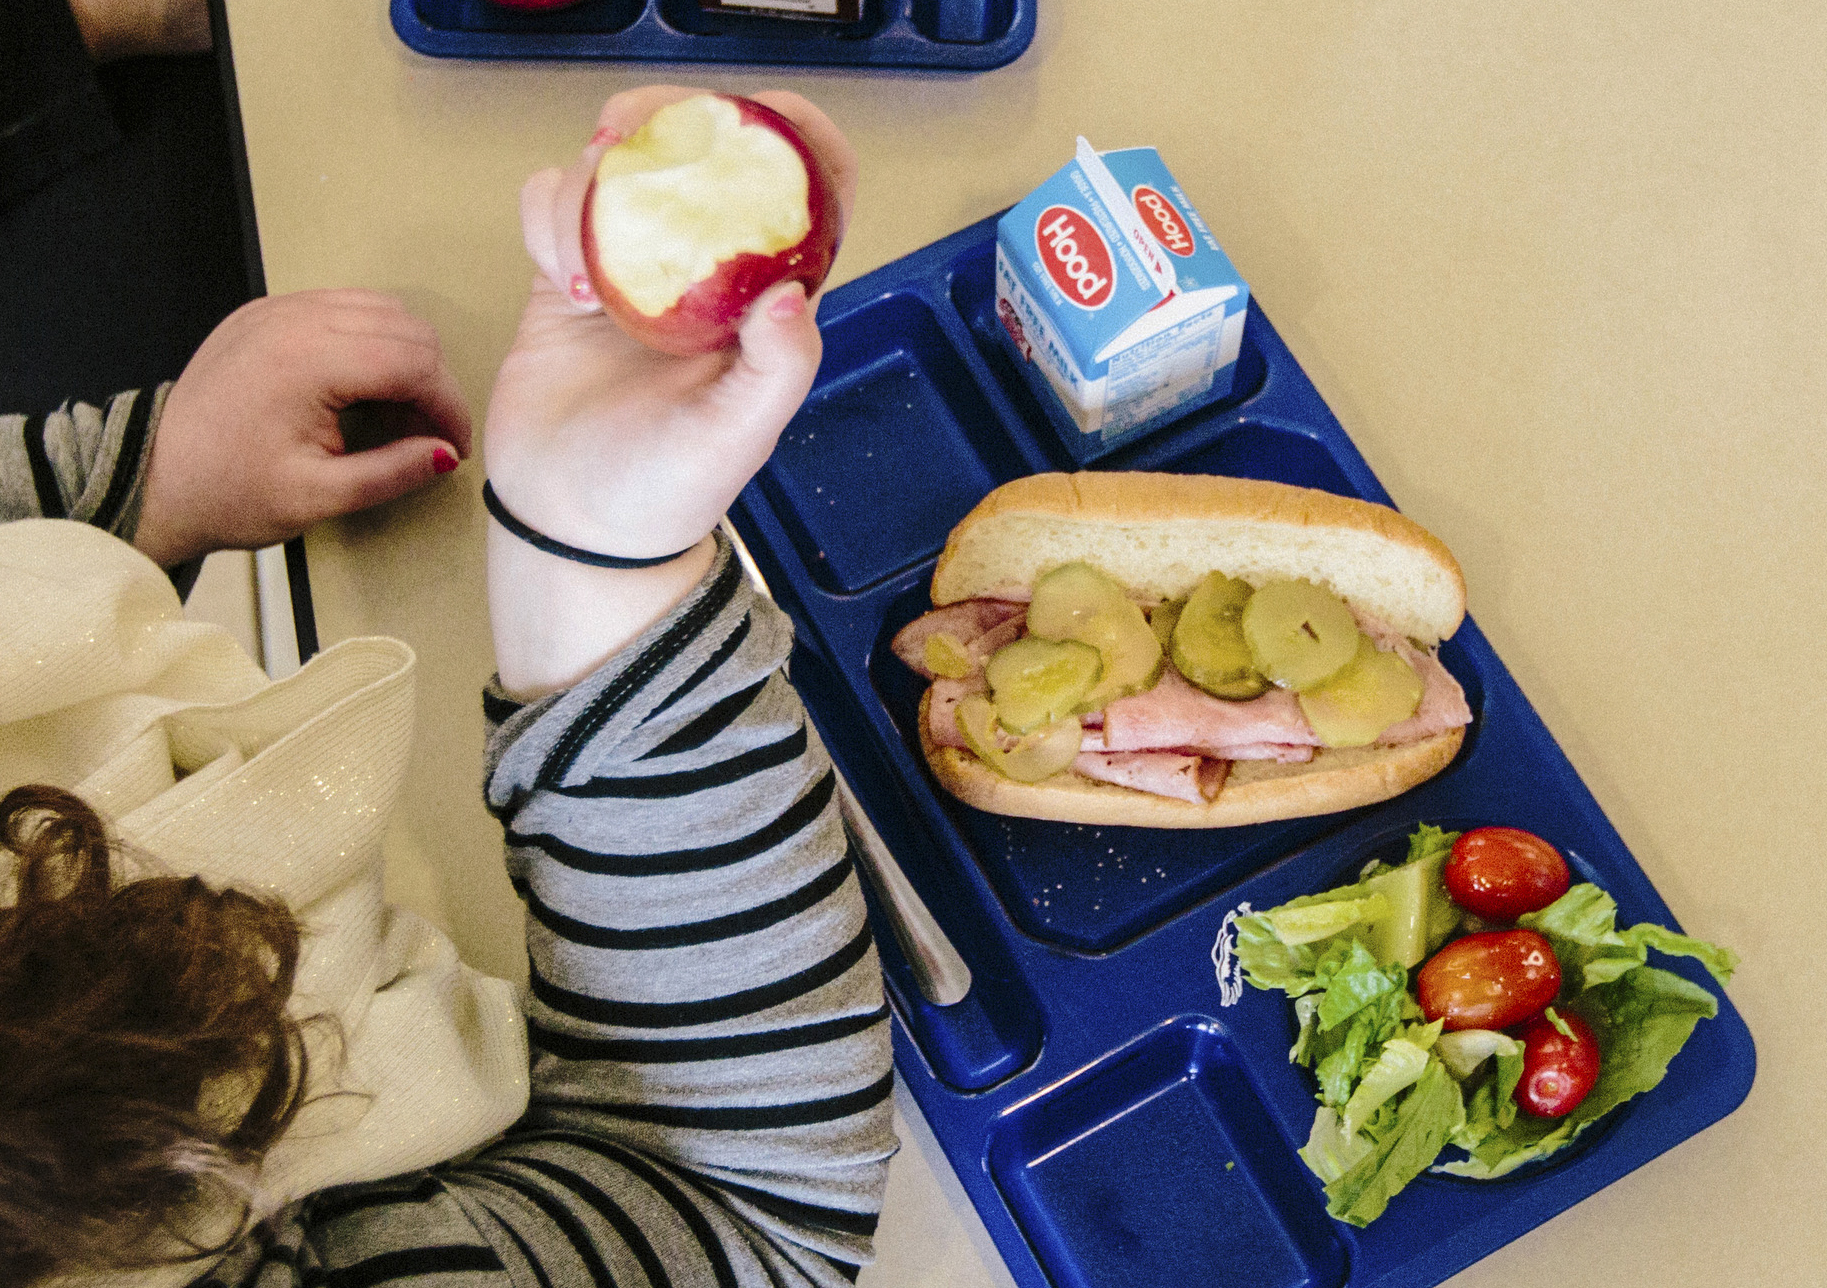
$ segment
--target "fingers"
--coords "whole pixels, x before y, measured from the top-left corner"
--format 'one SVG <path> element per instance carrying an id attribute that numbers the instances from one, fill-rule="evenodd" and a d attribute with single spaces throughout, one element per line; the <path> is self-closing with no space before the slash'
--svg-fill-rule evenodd
<path id="1" fill-rule="evenodd" d="M 324 367 L 316 375 L 324 401 L 336 411 L 363 400 L 410 404 L 434 435 L 446 441 L 466 458 L 470 451 L 472 427 L 467 403 L 431 328 L 400 309 L 395 317 L 378 311 L 354 322 L 345 315 L 324 339 L 319 358 Z"/>
<path id="2" fill-rule="evenodd" d="M 304 493 L 312 498 L 312 513 L 302 516 L 305 526 L 320 519 L 364 509 L 389 501 L 428 483 L 456 468 L 458 462 L 447 443 L 442 438 L 419 436 L 402 439 L 364 451 L 338 456 L 325 456 L 307 465 Z"/>

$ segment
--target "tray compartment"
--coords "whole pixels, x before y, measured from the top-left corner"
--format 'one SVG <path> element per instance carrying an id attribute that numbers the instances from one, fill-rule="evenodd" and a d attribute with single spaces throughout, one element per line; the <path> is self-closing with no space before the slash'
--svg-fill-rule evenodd
<path id="1" fill-rule="evenodd" d="M 1253 1288 L 1339 1288 L 1348 1262 L 1312 1187 L 1303 1179 L 1287 1142 L 1274 1130 L 1250 1077 L 1214 1021 L 1193 1015 L 1176 1018 L 1005 1116 L 991 1136 L 987 1160 L 993 1179 L 1050 1278 L 1061 1288 L 1131 1288 L 1135 1285 L 1249 1285 Z"/>
<path id="2" fill-rule="evenodd" d="M 846 325 L 827 331 L 826 347 L 815 390 L 785 432 L 760 481 L 812 578 L 831 594 L 852 594 L 936 555 L 953 526 L 992 488 L 1025 471 L 1000 438 L 973 433 L 976 426 L 996 423 L 994 414 L 926 303 L 911 293 L 895 292 L 844 318 Z"/>
<path id="3" fill-rule="evenodd" d="M 921 68 L 976 72 L 1000 67 L 1018 57 L 1031 42 L 1036 28 L 1035 0 L 864 0 L 859 21 L 843 24 L 783 16 L 704 13 L 693 0 L 591 0 L 561 9 L 520 13 L 480 0 L 390 0 L 389 11 L 396 34 L 409 48 L 429 56 L 483 59 L 578 59 Z"/>
<path id="4" fill-rule="evenodd" d="M 567 8 L 545 11 L 523 11 L 511 9 L 483 0 L 410 0 L 413 16 L 429 30 L 476 33 L 484 38 L 511 39 L 523 35 L 567 34 L 607 35 L 622 32 L 633 26 L 642 16 L 649 0 L 587 0 Z"/>
<path id="5" fill-rule="evenodd" d="M 662 22 L 675 31 L 688 36 L 745 38 L 772 41 L 852 41 L 871 38 L 880 32 L 890 19 L 887 0 L 862 0 L 859 20 L 853 23 L 842 23 L 801 17 L 708 12 L 700 8 L 696 0 L 658 0 L 657 13 Z"/>
<path id="6" fill-rule="evenodd" d="M 931 41 L 960 44 L 984 44 L 1001 38 L 1007 34 L 1015 18 L 1016 6 L 1013 0 L 914 0 L 911 17 L 915 28 Z"/>

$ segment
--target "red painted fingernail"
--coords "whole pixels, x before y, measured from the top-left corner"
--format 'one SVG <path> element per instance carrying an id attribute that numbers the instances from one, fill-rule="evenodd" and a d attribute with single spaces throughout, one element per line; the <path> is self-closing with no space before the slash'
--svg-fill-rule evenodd
<path id="1" fill-rule="evenodd" d="M 459 463 L 456 457 L 450 452 L 443 448 L 436 448 L 434 452 L 432 461 L 435 472 L 440 475 L 449 473 L 457 468 Z"/>
<path id="2" fill-rule="evenodd" d="M 590 140 L 591 145 L 613 146 L 621 141 L 620 133 L 608 127 L 601 127 L 593 134 Z"/>
<path id="3" fill-rule="evenodd" d="M 789 290 L 774 300 L 768 310 L 770 317 L 781 320 L 790 319 L 803 313 L 806 307 L 807 301 L 803 293 Z"/>
<path id="4" fill-rule="evenodd" d="M 572 299 L 580 304 L 593 303 L 596 298 L 588 278 L 582 274 L 574 274 L 570 280 L 569 285 L 569 293 Z"/>

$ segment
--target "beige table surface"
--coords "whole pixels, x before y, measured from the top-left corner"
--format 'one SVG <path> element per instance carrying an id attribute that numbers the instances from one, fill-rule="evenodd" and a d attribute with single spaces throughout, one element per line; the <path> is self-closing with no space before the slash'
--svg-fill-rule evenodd
<path id="1" fill-rule="evenodd" d="M 1730 992 L 1758 1041 L 1760 1070 L 1748 1102 L 1726 1120 L 1461 1274 L 1455 1285 L 1783 1285 L 1827 1283 L 1822 1154 L 1827 1138 L 1827 879 L 1823 879 L 1827 633 L 1820 516 L 1827 466 L 1827 8 L 1800 0 L 1549 0 L 1509 5 L 1459 0 L 1158 1 L 1043 0 L 1033 47 L 1007 69 L 973 75 L 603 64 L 491 64 L 423 59 L 396 40 L 381 0 L 229 0 L 261 243 L 271 290 L 358 283 L 397 292 L 439 327 L 479 414 L 531 272 L 519 246 L 514 194 L 532 168 L 570 161 L 608 93 L 657 78 L 741 91 L 788 85 L 818 100 L 853 138 L 864 162 L 858 211 L 833 280 L 851 279 L 1017 199 L 1066 159 L 1080 131 L 1100 147 L 1157 145 L 1396 502 L 1442 536 L 1465 564 L 1474 614 L 1675 913 L 1691 932 L 1735 945 L 1746 961 Z M 499 869 L 496 830 L 476 802 L 480 684 L 491 668 L 481 597 L 479 472 L 470 465 L 426 495 L 313 533 L 308 546 L 322 638 L 386 631 L 419 650 L 422 715 L 405 816 L 394 837 L 395 888 L 444 923 L 478 965 L 520 973 L 519 913 Z M 952 1177 L 914 1125 L 896 1172 L 871 1288 L 1007 1282 L 1001 1267 L 982 1264 Z"/>

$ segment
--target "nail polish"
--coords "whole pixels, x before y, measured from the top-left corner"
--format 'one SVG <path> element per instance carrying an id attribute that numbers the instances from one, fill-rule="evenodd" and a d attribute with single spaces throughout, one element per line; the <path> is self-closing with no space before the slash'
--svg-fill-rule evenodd
<path id="1" fill-rule="evenodd" d="M 592 287 L 587 277 L 583 274 L 574 274 L 571 278 L 569 284 L 569 294 L 574 301 L 580 304 L 589 304 L 597 301 Z"/>
<path id="2" fill-rule="evenodd" d="M 456 469 L 459 463 L 456 457 L 450 452 L 443 448 L 434 449 L 432 464 L 436 473 L 440 475 L 446 474 Z"/>
<path id="3" fill-rule="evenodd" d="M 622 137 L 618 132 L 608 127 L 602 127 L 595 132 L 589 141 L 591 146 L 602 146 L 606 147 L 613 146 L 620 142 Z"/>

